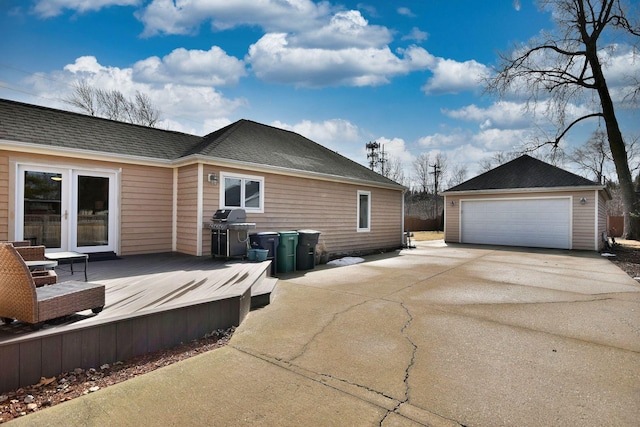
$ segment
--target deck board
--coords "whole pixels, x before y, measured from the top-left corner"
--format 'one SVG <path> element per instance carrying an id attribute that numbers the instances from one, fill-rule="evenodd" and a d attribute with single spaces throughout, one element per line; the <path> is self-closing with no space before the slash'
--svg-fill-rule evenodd
<path id="1" fill-rule="evenodd" d="M 252 286 L 258 286 L 269 275 L 270 261 L 255 263 L 236 261 L 225 262 L 209 258 L 175 254 L 131 256 L 115 260 L 88 262 L 88 281 L 105 285 L 105 306 L 103 311 L 96 315 L 89 310 L 48 322 L 38 331 L 32 331 L 28 325 L 17 322 L 7 325 L 0 322 L 0 383 L 0 392 L 37 382 L 41 376 L 49 377 L 78 367 L 89 368 L 170 347 L 185 341 L 199 338 L 217 329 L 238 326 L 251 308 Z M 69 266 L 63 264 L 56 268 L 59 282 L 84 279 L 84 272 L 74 268 L 75 274 L 71 274 Z"/>

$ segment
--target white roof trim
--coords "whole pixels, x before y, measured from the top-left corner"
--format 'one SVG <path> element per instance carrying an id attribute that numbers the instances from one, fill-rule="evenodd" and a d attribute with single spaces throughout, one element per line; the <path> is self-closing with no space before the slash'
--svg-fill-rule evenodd
<path id="1" fill-rule="evenodd" d="M 593 186 L 575 186 L 553 187 L 536 187 L 524 188 L 502 189 L 464 190 L 466 191 L 446 191 L 441 193 L 442 195 L 449 196 L 477 195 L 492 194 L 502 194 L 525 193 L 539 193 L 577 191 L 582 191 L 605 190 L 605 185 L 594 184 Z"/>

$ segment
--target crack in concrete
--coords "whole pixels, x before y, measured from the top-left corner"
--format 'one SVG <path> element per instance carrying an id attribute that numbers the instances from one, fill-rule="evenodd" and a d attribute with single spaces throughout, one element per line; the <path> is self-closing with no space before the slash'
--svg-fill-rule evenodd
<path id="1" fill-rule="evenodd" d="M 423 422 L 415 417 L 405 414 L 399 412 L 400 407 L 404 404 L 408 404 L 408 397 L 401 401 L 384 393 L 366 386 L 359 384 L 328 374 L 316 372 L 300 366 L 283 359 L 274 357 L 264 354 L 251 352 L 246 349 L 239 348 L 229 343 L 230 347 L 245 355 L 259 359 L 269 364 L 286 370 L 291 373 L 330 388 L 338 392 L 346 394 L 356 399 L 363 401 L 387 411 L 378 424 L 382 425 L 388 416 L 392 413 L 421 425 L 427 426 L 432 424 Z M 421 411 L 436 417 L 439 419 L 449 421 L 460 427 L 465 427 L 465 425 L 426 409 L 422 408 L 417 408 Z M 365 392 L 365 396 L 358 394 L 338 385 L 343 384 L 358 390 Z M 381 403 L 376 397 L 383 398 Z M 331 381 L 336 382 L 331 385 Z M 406 326 L 411 322 L 407 322 Z M 414 360 L 412 359 L 411 366 Z"/>
<path id="2" fill-rule="evenodd" d="M 289 359 L 289 362 L 292 362 L 301 357 L 306 353 L 309 347 L 315 340 L 319 336 L 324 333 L 327 328 L 334 323 L 337 317 L 350 311 L 353 309 L 363 305 L 374 299 L 370 298 L 363 301 L 357 304 L 348 307 L 344 310 L 339 312 L 335 312 L 329 321 L 304 344 L 300 353 L 297 355 Z"/>
<path id="3" fill-rule="evenodd" d="M 410 389 L 409 382 L 410 371 L 414 364 L 418 348 L 418 347 L 408 335 L 406 332 L 413 320 L 413 316 L 408 308 L 403 303 L 399 303 L 408 316 L 408 319 L 403 326 L 401 330 L 402 334 L 412 347 L 412 352 L 410 360 L 405 370 L 405 376 L 403 382 L 405 386 L 404 399 L 398 402 L 394 408 L 386 413 L 379 423 L 380 427 L 382 427 L 383 423 L 391 413 L 395 413 L 401 415 L 397 412 L 402 404 L 409 402 L 409 393 Z"/>

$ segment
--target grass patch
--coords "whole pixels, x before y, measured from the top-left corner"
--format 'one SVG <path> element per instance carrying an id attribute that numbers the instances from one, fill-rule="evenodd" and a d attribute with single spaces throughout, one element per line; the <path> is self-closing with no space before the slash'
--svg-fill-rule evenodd
<path id="1" fill-rule="evenodd" d="M 444 239 L 444 232 L 440 231 L 417 231 L 413 232 L 413 236 L 414 235 L 412 239 L 416 241 L 440 240 Z"/>

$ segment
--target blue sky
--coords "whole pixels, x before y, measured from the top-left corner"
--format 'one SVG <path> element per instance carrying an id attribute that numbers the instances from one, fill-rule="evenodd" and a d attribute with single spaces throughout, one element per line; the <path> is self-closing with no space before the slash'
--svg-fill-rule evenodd
<path id="1" fill-rule="evenodd" d="M 0 0 L 2 39 L 0 46 L 0 97 L 58 108 L 71 109 L 61 100 L 70 94 L 73 81 L 81 78 L 102 89 L 117 89 L 130 96 L 138 90 L 148 94 L 163 116 L 160 127 L 201 135 L 243 118 L 296 131 L 360 163 L 366 164 L 365 143 L 374 140 L 383 143 L 388 154 L 404 163 L 406 176 L 411 176 L 413 160 L 421 153 L 446 155 L 449 169 L 466 164 L 469 178 L 479 172 L 479 162 L 501 151 L 510 151 L 535 135 L 547 124 L 522 112 L 523 99 L 513 98 L 505 103 L 483 93 L 480 78 L 489 75 L 498 53 L 554 27 L 549 12 L 541 12 L 532 1 L 495 0 L 487 2 L 444 0 L 369 1 L 251 0 Z M 620 41 L 607 72 L 620 81 L 623 74 L 640 75 L 639 59 L 630 53 L 624 39 Z M 594 121 L 575 130 L 562 143 L 568 149 L 584 141 L 597 125 Z M 622 111 L 623 133 L 639 134 L 637 111 Z M 585 106 L 574 105 L 575 111 L 584 111 Z"/>

